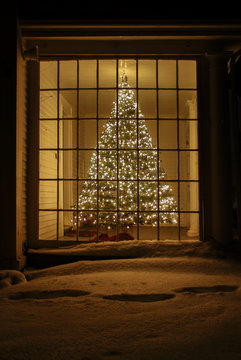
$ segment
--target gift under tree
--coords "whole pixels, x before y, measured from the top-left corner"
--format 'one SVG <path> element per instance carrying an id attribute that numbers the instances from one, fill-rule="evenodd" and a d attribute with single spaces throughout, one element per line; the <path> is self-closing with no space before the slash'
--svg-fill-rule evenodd
<path id="1" fill-rule="evenodd" d="M 88 178 L 83 184 L 78 201 L 78 205 L 73 207 L 74 211 L 73 223 L 74 228 L 94 225 L 98 224 L 107 233 L 109 229 L 115 229 L 118 222 L 118 232 L 126 232 L 137 224 L 158 226 L 157 212 L 159 209 L 159 223 L 177 223 L 177 207 L 170 184 L 165 183 L 166 174 L 158 155 L 158 151 L 154 147 L 142 114 L 135 101 L 134 91 L 130 87 L 124 74 L 118 92 L 118 100 L 114 102 L 110 117 L 105 125 L 99 140 L 98 151 L 93 153 L 90 163 Z M 97 203 L 98 201 L 99 217 L 97 222 Z M 160 183 L 156 182 L 158 171 Z"/>

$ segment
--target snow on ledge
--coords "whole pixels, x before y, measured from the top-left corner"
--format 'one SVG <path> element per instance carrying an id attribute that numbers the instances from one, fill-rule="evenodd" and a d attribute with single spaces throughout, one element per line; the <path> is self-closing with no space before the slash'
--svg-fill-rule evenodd
<path id="1" fill-rule="evenodd" d="M 173 240 L 164 240 L 160 241 L 154 240 L 131 240 L 133 241 L 110 242 L 80 244 L 56 248 L 28 249 L 29 254 L 55 255 L 88 256 L 95 256 L 116 257 L 123 256 L 134 257 L 157 256 L 163 255 L 167 256 L 198 255 L 208 254 L 209 248 L 209 244 L 194 240 L 179 241 Z"/>

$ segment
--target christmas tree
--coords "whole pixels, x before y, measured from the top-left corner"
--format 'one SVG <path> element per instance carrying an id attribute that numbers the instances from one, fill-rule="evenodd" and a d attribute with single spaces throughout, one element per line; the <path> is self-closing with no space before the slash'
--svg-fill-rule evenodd
<path id="1" fill-rule="evenodd" d="M 97 225 L 96 209 L 98 200 L 99 215 L 98 224 L 106 228 L 106 232 L 111 228 L 115 228 L 118 222 L 119 231 L 125 231 L 138 223 L 156 226 L 158 224 L 157 211 L 161 211 L 159 217 L 159 223 L 177 223 L 177 208 L 171 187 L 165 182 L 166 174 L 159 158 L 157 149 L 153 146 L 151 137 L 148 132 L 143 116 L 135 101 L 134 91 L 129 86 L 126 76 L 123 76 L 118 95 L 118 100 L 114 102 L 112 111 L 100 137 L 98 155 L 95 151 L 90 161 L 88 180 L 84 181 L 78 201 L 78 205 L 74 207 L 74 227 L 81 227 L 85 225 Z M 164 180 L 157 184 L 158 172 L 159 170 L 159 180 Z M 99 183 L 98 189 L 95 181 L 98 177 Z M 138 216 L 137 210 L 141 211 Z"/>

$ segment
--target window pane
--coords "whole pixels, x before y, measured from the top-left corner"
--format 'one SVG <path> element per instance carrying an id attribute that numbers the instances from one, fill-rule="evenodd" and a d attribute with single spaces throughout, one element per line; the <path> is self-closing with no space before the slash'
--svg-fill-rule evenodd
<path id="1" fill-rule="evenodd" d="M 42 240 L 55 240 L 57 237 L 57 212 L 55 211 L 39 211 L 39 239 Z"/>
<path id="2" fill-rule="evenodd" d="M 99 207 L 100 209 L 111 210 L 116 210 L 117 208 L 117 182 L 115 181 L 100 181 L 99 184 Z"/>
<path id="3" fill-rule="evenodd" d="M 59 174 L 59 178 L 68 179 L 75 179 L 77 176 L 77 151 L 75 150 L 60 150 L 59 153 L 59 164 L 58 168 Z"/>
<path id="4" fill-rule="evenodd" d="M 97 79 L 96 75 L 97 73 L 97 64 L 96 60 L 80 60 L 79 63 L 79 87 L 82 88 L 95 88 L 97 85 Z"/>
<path id="5" fill-rule="evenodd" d="M 198 240 L 199 238 L 199 214 L 197 213 L 181 213 L 180 216 L 180 239 L 183 240 Z"/>
<path id="6" fill-rule="evenodd" d="M 57 177 L 57 157 L 58 159 L 57 151 L 40 151 L 39 154 L 39 175 L 40 179 L 56 179 Z"/>
<path id="7" fill-rule="evenodd" d="M 57 181 L 40 181 L 39 184 L 39 208 L 42 209 L 57 209 Z"/>
<path id="8" fill-rule="evenodd" d="M 99 151 L 98 173 L 100 179 L 116 179 L 117 177 L 117 151 L 109 150 L 103 150 Z"/>
<path id="9" fill-rule="evenodd" d="M 147 148 L 156 149 L 157 147 L 157 121 L 155 120 L 151 120 L 143 121 L 145 120 L 140 120 L 138 121 L 139 127 L 138 125 L 139 135 L 139 147 L 140 149 Z"/>
<path id="10" fill-rule="evenodd" d="M 139 235 L 141 240 L 157 240 L 158 232 L 157 234 L 158 215 L 157 213 L 149 212 L 141 212 L 139 216 L 140 226 L 140 230 L 141 230 Z"/>
<path id="11" fill-rule="evenodd" d="M 78 147 L 77 146 L 77 120 L 60 120 L 59 123 L 59 148 L 69 148 L 69 149 Z"/>
<path id="12" fill-rule="evenodd" d="M 60 180 L 59 183 L 59 207 L 60 209 L 71 210 L 77 203 L 77 183 L 76 181 L 68 180 L 63 180 L 65 181 Z"/>
<path id="13" fill-rule="evenodd" d="M 40 89 L 56 89 L 57 87 L 57 62 L 55 61 L 41 61 L 40 64 Z"/>
<path id="14" fill-rule="evenodd" d="M 137 121 L 135 120 L 125 120 L 121 119 L 118 123 L 118 146 L 120 149 L 123 148 L 127 149 L 130 148 L 136 148 L 137 146 Z"/>
<path id="15" fill-rule="evenodd" d="M 175 120 L 170 120 L 164 121 L 166 120 L 160 120 L 159 123 L 159 148 L 162 149 L 177 149 L 177 121 Z"/>
<path id="16" fill-rule="evenodd" d="M 45 119 L 52 118 L 57 118 L 57 91 L 40 91 L 40 118 L 47 118 Z"/>
<path id="17" fill-rule="evenodd" d="M 156 118 L 157 116 L 157 104 L 156 99 L 157 101 L 156 91 L 152 90 L 140 90 L 138 94 L 138 104 L 142 114 L 143 114 L 144 118 Z"/>
<path id="18" fill-rule="evenodd" d="M 146 121 L 141 119 L 138 119 L 138 145 L 139 149 L 153 149 L 157 147 L 157 141 L 155 129 L 156 129 L 156 121 L 152 121 L 150 120 Z"/>
<path id="19" fill-rule="evenodd" d="M 179 91 L 179 118 L 184 119 L 197 119 L 197 92 L 195 91 L 190 90 L 184 91 L 186 90 L 182 91 Z"/>
<path id="20" fill-rule="evenodd" d="M 139 60 L 138 63 L 138 87 L 141 88 L 155 88 L 156 86 L 156 61 L 154 60 Z"/>
<path id="21" fill-rule="evenodd" d="M 135 151 L 120 151 L 119 154 L 118 158 L 119 164 L 119 178 L 120 180 L 127 179 L 137 179 L 137 152 Z"/>
<path id="22" fill-rule="evenodd" d="M 79 181 L 78 184 L 78 206 L 79 210 L 96 210 L 97 208 L 97 181 L 87 180 L 85 181 Z"/>
<path id="23" fill-rule="evenodd" d="M 198 182 L 180 182 L 180 209 L 183 211 L 199 211 L 199 186 Z"/>
<path id="24" fill-rule="evenodd" d="M 130 240 L 131 237 L 135 239 L 137 238 L 136 223 L 137 225 L 137 213 L 135 212 L 131 212 L 127 211 L 129 212 L 123 212 L 119 213 L 119 225 L 120 239 L 123 240 Z M 125 234 L 125 236 L 122 235 Z"/>
<path id="25" fill-rule="evenodd" d="M 58 214 L 58 222 L 59 226 L 58 231 L 58 240 L 70 240 L 76 241 L 77 239 L 77 230 L 73 222 L 73 213 L 69 211 L 59 211 Z"/>
<path id="26" fill-rule="evenodd" d="M 57 148 L 57 121 L 51 120 L 46 121 L 42 120 L 40 122 L 39 132 L 40 138 L 40 142 L 39 144 L 40 148 Z"/>
<path id="27" fill-rule="evenodd" d="M 117 112 L 118 117 L 121 118 L 128 118 L 126 119 L 135 118 L 136 116 L 136 108 L 137 110 L 136 101 L 136 93 L 134 90 L 130 89 L 124 89 L 118 91 L 118 109 L 116 103 L 112 108 L 111 118 L 115 118 Z M 141 116 L 139 113 L 139 117 Z"/>
<path id="28" fill-rule="evenodd" d="M 137 182 L 129 181 L 120 181 L 119 184 L 118 192 L 119 196 L 118 200 L 119 202 L 119 209 L 122 210 L 128 211 L 137 210 Z"/>
<path id="29" fill-rule="evenodd" d="M 174 222 L 170 223 L 167 222 L 167 216 L 169 217 L 168 213 L 160 213 L 159 218 L 159 226 L 160 224 L 159 231 L 159 239 L 162 240 L 178 240 L 179 236 L 178 226 L 179 222 L 179 214 L 177 213 L 173 213 L 173 218 L 175 215 L 175 224 Z"/>
<path id="30" fill-rule="evenodd" d="M 159 168 L 159 178 L 160 180 L 164 179 L 169 180 L 174 180 L 178 179 L 178 152 L 176 151 L 160 151 L 159 154 L 160 163 Z"/>
<path id="31" fill-rule="evenodd" d="M 87 119 L 89 120 L 80 120 L 78 125 L 79 137 L 79 148 L 91 148 L 96 149 L 97 145 L 97 121 L 95 120 L 91 120 Z"/>
<path id="32" fill-rule="evenodd" d="M 98 113 L 100 118 L 112 118 L 116 117 L 113 115 L 115 114 L 114 109 L 114 104 L 113 104 L 116 98 L 116 92 L 113 90 L 100 90 L 99 93 L 99 106 Z"/>
<path id="33" fill-rule="evenodd" d="M 99 242 L 111 241 L 109 240 L 113 239 L 114 240 L 116 235 L 117 225 L 117 214 L 118 213 L 109 211 L 107 212 L 100 212 L 99 215 L 99 230 L 98 228 L 99 234 Z"/>
<path id="34" fill-rule="evenodd" d="M 112 87 L 116 87 L 116 60 L 99 60 L 99 87 L 108 87 L 108 88 Z"/>
<path id="35" fill-rule="evenodd" d="M 144 211 L 149 210 L 153 211 L 158 209 L 158 186 L 156 181 L 140 181 L 139 184 L 139 202 L 140 210 Z"/>
<path id="36" fill-rule="evenodd" d="M 139 178 L 143 180 L 157 179 L 157 151 L 147 150 L 142 150 L 144 151 L 139 151 Z"/>
<path id="37" fill-rule="evenodd" d="M 179 145 L 180 149 L 198 149 L 198 122 L 196 121 L 187 121 L 183 120 L 179 122 Z"/>
<path id="38" fill-rule="evenodd" d="M 129 86 L 130 88 L 136 87 L 136 60 L 120 59 L 119 62 L 118 75 L 119 77 L 118 82 L 118 86 L 125 87 Z M 125 80 L 126 78 L 126 82 L 122 82 Z"/>
<path id="39" fill-rule="evenodd" d="M 99 120 L 99 148 L 112 149 L 118 148 L 117 147 L 117 137 L 116 133 L 117 131 L 117 127 L 116 120 Z"/>
<path id="40" fill-rule="evenodd" d="M 97 177 L 97 152 L 95 151 L 82 150 L 78 151 L 78 175 L 79 179 L 96 179 Z"/>
<path id="41" fill-rule="evenodd" d="M 77 220 L 77 216 L 74 217 L 74 223 L 75 229 L 77 226 L 77 222 L 79 227 L 78 236 L 78 240 L 81 241 L 96 241 L 97 239 L 97 235 L 96 237 L 97 231 L 97 213 L 93 211 L 82 211 L 78 212 L 78 222 Z"/>
<path id="42" fill-rule="evenodd" d="M 160 182 L 159 185 L 159 209 L 162 213 L 163 211 L 161 218 L 163 223 L 177 224 L 177 216 L 176 212 L 178 211 L 178 183 L 176 182 L 168 182 L 164 181 L 166 182 Z"/>
<path id="43" fill-rule="evenodd" d="M 79 117 L 82 118 L 96 118 L 97 114 L 97 91 L 95 90 L 80 90 L 79 93 Z"/>
<path id="44" fill-rule="evenodd" d="M 159 117 L 162 118 L 166 119 L 173 118 L 175 119 L 177 116 L 177 92 L 174 90 L 160 90 L 159 93 Z"/>
<path id="45" fill-rule="evenodd" d="M 62 118 L 76 118 L 77 116 L 77 91 L 71 90 L 61 90 L 59 93 L 59 101 L 60 105 L 59 112 L 59 117 Z"/>
<path id="46" fill-rule="evenodd" d="M 176 60 L 158 60 L 158 87 L 161 88 L 176 88 Z"/>
<path id="47" fill-rule="evenodd" d="M 178 82 L 179 88 L 195 88 L 197 87 L 196 68 L 196 61 L 192 60 L 179 60 L 178 63 Z"/>
<path id="48" fill-rule="evenodd" d="M 199 176 L 198 163 L 198 151 L 180 151 L 179 155 L 180 169 L 180 179 L 183 180 L 198 180 Z"/>
<path id="49" fill-rule="evenodd" d="M 77 61 L 60 61 L 59 64 L 59 87 L 62 88 L 76 88 L 77 86 Z"/>

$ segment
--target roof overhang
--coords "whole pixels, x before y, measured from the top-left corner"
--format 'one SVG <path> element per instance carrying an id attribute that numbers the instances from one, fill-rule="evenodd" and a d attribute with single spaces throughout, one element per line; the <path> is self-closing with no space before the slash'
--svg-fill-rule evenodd
<path id="1" fill-rule="evenodd" d="M 47 21 L 20 21 L 21 35 L 24 41 L 30 44 L 34 44 L 38 43 L 40 48 L 40 54 L 49 54 L 49 49 L 47 43 L 52 45 L 50 46 L 55 54 L 60 53 L 60 47 L 66 48 L 64 54 L 69 52 L 70 50 L 75 54 L 81 46 L 82 52 L 89 52 L 86 48 L 86 41 L 91 42 L 96 47 L 96 43 L 101 44 L 104 49 L 107 42 L 115 48 L 114 53 L 122 51 L 123 42 L 128 42 L 131 48 L 133 43 L 138 48 L 142 42 L 146 47 L 147 43 L 152 44 L 153 53 L 156 53 L 156 48 L 160 47 L 160 44 L 164 45 L 163 49 L 167 47 L 172 53 L 179 43 L 179 48 L 178 52 L 185 52 L 200 53 L 212 51 L 235 51 L 241 47 L 241 22 L 230 21 L 218 22 L 213 22 L 167 21 L 143 23 L 131 21 L 119 23 L 104 22 L 71 22 L 65 21 L 59 22 Z"/>
<path id="2" fill-rule="evenodd" d="M 239 22 L 208 23 L 186 22 L 168 22 L 154 23 L 152 24 L 128 22 L 127 24 L 100 24 L 96 23 L 90 24 L 84 22 L 80 23 L 72 22 L 43 22 L 37 21 L 33 22 L 29 21 L 22 21 L 20 24 L 24 38 L 66 38 L 76 38 L 80 39 L 93 37 L 96 38 L 105 38 L 112 39 L 118 37 L 125 39 L 128 38 L 170 38 L 189 38 L 208 39 L 233 38 L 241 38 L 241 23 Z"/>

